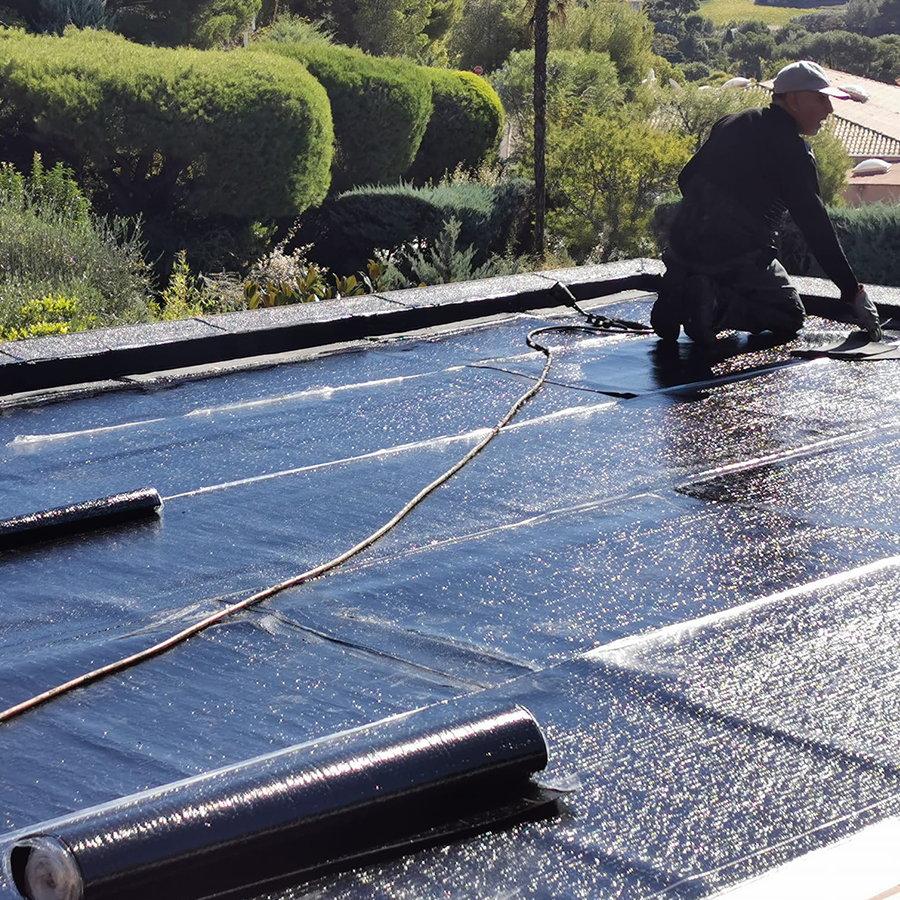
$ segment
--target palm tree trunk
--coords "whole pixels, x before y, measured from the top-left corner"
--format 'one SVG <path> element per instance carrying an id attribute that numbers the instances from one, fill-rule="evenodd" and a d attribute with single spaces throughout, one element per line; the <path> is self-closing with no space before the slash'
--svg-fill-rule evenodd
<path id="1" fill-rule="evenodd" d="M 535 58 L 534 81 L 534 165 L 535 199 L 534 251 L 538 259 L 543 259 L 545 246 L 544 225 L 546 205 L 546 97 L 549 11 L 549 0 L 536 0 L 534 12 L 534 36 Z"/>

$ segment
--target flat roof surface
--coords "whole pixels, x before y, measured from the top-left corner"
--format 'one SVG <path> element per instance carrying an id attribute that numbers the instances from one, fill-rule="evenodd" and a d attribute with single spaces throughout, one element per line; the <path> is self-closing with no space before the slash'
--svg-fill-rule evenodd
<path id="1" fill-rule="evenodd" d="M 688 898 L 709 896 L 900 813 L 900 604 L 900 530 L 895 509 L 900 480 L 900 364 L 798 358 L 762 339 L 728 338 L 713 362 L 686 341 L 667 347 L 651 336 L 560 334 L 545 338 L 558 350 L 548 383 L 486 450 L 369 550 L 331 575 L 284 592 L 143 665 L 85 688 L 1 726 L 4 777 L 0 781 L 0 841 L 38 821 L 401 712 L 471 693 L 525 704 L 545 729 L 552 759 L 539 781 L 566 792 L 556 816 L 481 834 L 262 896 L 282 898 Z M 532 311 L 375 340 L 272 365 L 201 378 L 149 375 L 122 388 L 5 404 L 0 415 L 0 519 L 151 485 L 166 499 L 160 519 L 0 553 L 4 615 L 0 621 L 0 708 L 147 645 L 228 602 L 306 570 L 357 543 L 469 449 L 539 375 L 544 359 L 524 344 L 534 327 L 580 322 L 570 309 Z M 652 295 L 632 293 L 595 304 L 606 314 L 648 322 Z M 811 318 L 806 332 L 851 330 Z M 0 880 L 0 898 L 18 896 Z"/>

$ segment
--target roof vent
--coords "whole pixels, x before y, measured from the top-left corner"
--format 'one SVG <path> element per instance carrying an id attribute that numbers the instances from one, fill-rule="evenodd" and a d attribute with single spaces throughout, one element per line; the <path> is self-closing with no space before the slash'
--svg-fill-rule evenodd
<path id="1" fill-rule="evenodd" d="M 884 174 L 891 170 L 891 163 L 881 159 L 876 158 L 872 158 L 861 161 L 853 167 L 852 173 L 856 175 L 877 174 Z"/>
<path id="2" fill-rule="evenodd" d="M 865 88 L 861 88 L 858 84 L 841 84 L 841 90 L 849 94 L 851 100 L 857 100 L 861 103 L 865 103 L 869 98 L 869 93 Z"/>
<path id="3" fill-rule="evenodd" d="M 846 92 L 850 97 L 852 99 L 859 102 L 866 102 L 869 98 L 867 91 L 858 85 L 850 84 L 845 85 L 841 85 L 840 89 Z"/>

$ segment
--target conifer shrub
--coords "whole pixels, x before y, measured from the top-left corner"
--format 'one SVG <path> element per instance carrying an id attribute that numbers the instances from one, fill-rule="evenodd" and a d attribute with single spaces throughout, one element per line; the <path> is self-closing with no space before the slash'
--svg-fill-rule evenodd
<path id="1" fill-rule="evenodd" d="M 302 68 L 275 55 L 153 48 L 134 44 L 113 33 L 68 29 L 63 38 L 0 29 L 0 62 L 5 76 L 0 81 L 0 144 L 39 144 L 50 155 L 62 158 L 106 188 L 113 208 L 121 214 L 166 218 L 183 215 L 205 218 L 225 217 L 234 222 L 292 217 L 322 200 L 328 190 L 333 137 L 328 99 L 322 86 Z"/>
<path id="2" fill-rule="evenodd" d="M 517 248 L 531 190 L 530 181 L 513 179 L 494 186 L 471 181 L 460 183 L 442 183 L 436 186 L 417 187 L 407 184 L 352 189 L 326 202 L 304 226 L 300 239 L 313 244 L 312 256 L 326 266 L 343 271 L 362 269 L 377 250 L 386 250 L 414 242 L 424 245 L 433 245 L 447 221 L 454 217 L 460 224 L 459 243 L 474 248 L 472 265 L 482 265 L 492 254 L 501 255 Z"/>
<path id="3" fill-rule="evenodd" d="M 432 113 L 432 81 L 422 76 L 423 69 L 406 60 L 372 57 L 356 49 L 329 45 L 321 41 L 297 43 L 263 40 L 253 46 L 254 50 L 280 54 L 304 65 L 324 87 L 331 104 L 336 147 L 332 178 L 334 191 L 367 184 L 388 184 L 397 182 L 409 168 L 415 158 Z"/>
<path id="4" fill-rule="evenodd" d="M 68 25 L 73 25 L 83 28 L 112 28 L 115 16 L 107 6 L 106 0 L 38 0 L 35 12 L 39 31 L 62 33 Z"/>
<path id="5" fill-rule="evenodd" d="M 469 72 L 430 68 L 425 70 L 432 81 L 432 100 L 434 109 L 413 164 L 406 176 L 419 185 L 429 181 L 438 181 L 449 171 L 462 167 L 474 171 L 496 152 L 503 128 L 504 114 L 500 100 L 493 88 L 481 77 Z"/>
<path id="6" fill-rule="evenodd" d="M 463 246 L 460 239 L 461 223 L 454 216 L 444 222 L 438 236 L 432 241 L 403 246 L 387 253 L 379 253 L 370 265 L 380 265 L 384 267 L 382 279 L 382 290 L 421 285 L 431 285 L 474 280 L 534 270 L 536 264 L 534 258 L 527 255 L 517 255 L 511 252 L 501 255 L 492 253 L 486 261 L 476 265 L 477 250 L 473 245 Z"/>

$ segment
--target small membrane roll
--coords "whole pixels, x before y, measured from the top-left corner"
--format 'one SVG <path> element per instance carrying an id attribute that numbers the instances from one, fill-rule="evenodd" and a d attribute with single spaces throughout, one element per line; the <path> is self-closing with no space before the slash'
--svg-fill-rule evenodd
<path id="1" fill-rule="evenodd" d="M 0 521 L 0 550 L 6 549 L 86 531 L 155 514 L 162 508 L 163 502 L 157 490 L 152 488 L 144 488 L 58 508 L 28 514 Z"/>
<path id="2" fill-rule="evenodd" d="M 529 711 L 517 705 L 495 706 L 468 697 L 462 701 L 422 709 L 137 794 L 28 829 L 12 837 L 3 861 L 8 880 L 27 900 L 104 900 L 110 898 L 185 900 L 227 894 L 274 881 L 285 882 L 385 848 L 397 849 L 450 822 L 525 793 L 530 775 L 547 765 L 547 746 L 540 728 Z"/>

